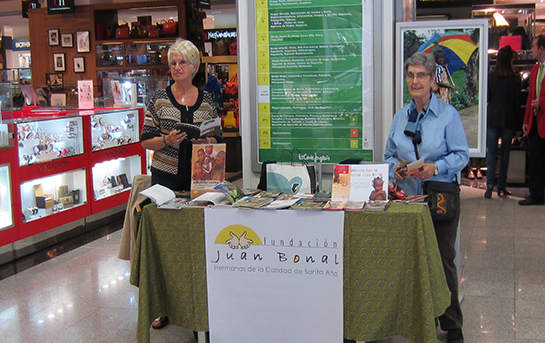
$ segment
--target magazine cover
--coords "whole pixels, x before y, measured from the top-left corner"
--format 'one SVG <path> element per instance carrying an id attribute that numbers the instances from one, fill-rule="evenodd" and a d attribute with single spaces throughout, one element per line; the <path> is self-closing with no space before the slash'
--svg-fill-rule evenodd
<path id="1" fill-rule="evenodd" d="M 223 143 L 219 144 L 193 144 L 192 157 L 191 186 L 191 200 L 206 192 L 212 192 L 217 191 L 213 188 L 226 179 L 225 178 L 226 144 Z"/>
<path id="2" fill-rule="evenodd" d="M 331 201 L 367 201 L 371 200 L 378 201 L 388 201 L 387 191 L 388 185 L 388 164 L 384 163 L 370 164 L 344 165 L 336 165 L 334 171 L 333 177 Z"/>

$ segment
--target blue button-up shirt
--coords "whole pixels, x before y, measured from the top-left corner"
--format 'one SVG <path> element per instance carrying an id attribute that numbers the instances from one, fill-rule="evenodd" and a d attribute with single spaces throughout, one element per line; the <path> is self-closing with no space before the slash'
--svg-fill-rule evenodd
<path id="1" fill-rule="evenodd" d="M 466 166 L 469 160 L 469 149 L 465 132 L 459 112 L 453 106 L 442 101 L 432 94 L 429 108 L 421 122 L 422 141 L 418 146 L 419 157 L 424 159 L 424 163 L 435 163 L 438 168 L 438 175 L 428 179 L 435 181 L 451 182 L 455 180 L 456 174 Z M 401 180 L 395 179 L 395 165 L 401 161 L 411 162 L 416 160 L 415 149 L 411 138 L 403 133 L 408 121 L 409 114 L 415 105 L 413 100 L 395 114 L 386 145 L 384 156 L 385 162 L 389 163 L 390 173 L 390 178 L 394 179 L 407 195 L 423 194 L 422 184 L 419 179 L 411 178 Z"/>

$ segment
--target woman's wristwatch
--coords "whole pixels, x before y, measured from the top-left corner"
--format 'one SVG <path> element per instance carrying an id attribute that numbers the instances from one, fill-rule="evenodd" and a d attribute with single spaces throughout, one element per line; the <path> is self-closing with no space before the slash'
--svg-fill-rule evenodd
<path id="1" fill-rule="evenodd" d="M 165 139 L 166 135 L 163 135 L 162 138 L 163 142 L 166 148 L 168 145 L 166 141 L 166 137 Z"/>

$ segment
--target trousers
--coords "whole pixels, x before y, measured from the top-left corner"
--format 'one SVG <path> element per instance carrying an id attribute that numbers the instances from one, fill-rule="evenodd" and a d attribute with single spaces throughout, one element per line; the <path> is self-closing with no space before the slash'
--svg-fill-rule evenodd
<path id="1" fill-rule="evenodd" d="M 511 148 L 511 142 L 515 134 L 514 130 L 507 128 L 497 128 L 489 127 L 487 130 L 487 153 L 486 157 L 487 167 L 487 188 L 493 188 L 495 184 L 496 164 L 498 153 L 498 139 L 501 138 L 500 160 L 498 178 L 498 189 L 504 189 L 506 186 L 507 173 L 509 164 L 509 160 Z"/>
<path id="2" fill-rule="evenodd" d="M 435 233 L 437 240 L 443 267 L 448 287 L 451 293 L 451 302 L 445 313 L 438 318 L 442 330 L 447 331 L 451 329 L 461 329 L 463 324 L 463 316 L 460 305 L 458 293 L 459 283 L 457 269 L 455 262 L 456 252 L 455 244 L 457 235 L 458 224 L 460 215 L 460 210 L 458 210 L 455 220 L 449 222 L 441 221 L 433 221 Z"/>

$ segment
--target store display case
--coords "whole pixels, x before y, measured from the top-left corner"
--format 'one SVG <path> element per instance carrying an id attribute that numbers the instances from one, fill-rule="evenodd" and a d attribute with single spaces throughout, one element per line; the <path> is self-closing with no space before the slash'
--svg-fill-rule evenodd
<path id="1" fill-rule="evenodd" d="M 58 213 L 87 204 L 86 183 L 86 169 L 83 168 L 75 170 L 64 172 L 41 178 L 26 181 L 20 184 L 21 207 L 23 223 L 28 222 Z"/>
<path id="2" fill-rule="evenodd" d="M 106 43 L 96 44 L 96 55 L 97 67 L 123 66 L 123 45 L 120 43 L 113 42 L 111 43 Z"/>
<path id="3" fill-rule="evenodd" d="M 0 165 L 0 231 L 13 226 L 13 215 L 12 202 L 10 168 L 9 164 Z"/>
<path id="4" fill-rule="evenodd" d="M 134 176 L 141 173 L 141 155 L 134 155 L 124 158 L 120 158 L 95 164 L 92 168 L 92 175 L 94 198 L 96 200 L 103 199 L 121 192 L 130 190 Z"/>
<path id="5" fill-rule="evenodd" d="M 129 43 L 124 43 L 125 54 L 124 52 L 126 66 L 140 66 L 167 65 L 167 54 L 169 46 L 174 42 L 172 40 L 150 41 L 141 41 L 137 40 Z"/>
<path id="6" fill-rule="evenodd" d="M 62 158 L 76 155 L 83 154 L 83 132 L 82 117 L 78 116 L 69 116 L 62 118 L 38 120 L 31 119 L 29 120 L 25 119 L 21 122 L 16 124 L 17 128 L 18 151 L 19 157 L 19 165 L 23 166 Z"/>
<path id="7" fill-rule="evenodd" d="M 148 104 L 149 99 L 155 92 L 168 86 L 169 82 L 168 76 L 156 76 L 125 76 L 103 78 L 103 91 L 104 107 L 144 107 Z M 116 90 L 121 90 L 121 92 L 116 92 Z M 133 96 L 136 92 L 136 98 Z"/>
<path id="8" fill-rule="evenodd" d="M 90 116 L 91 126 L 92 151 L 96 151 L 125 145 L 139 142 L 139 132 L 140 122 L 137 108 L 131 110 L 119 110 L 99 112 Z"/>

